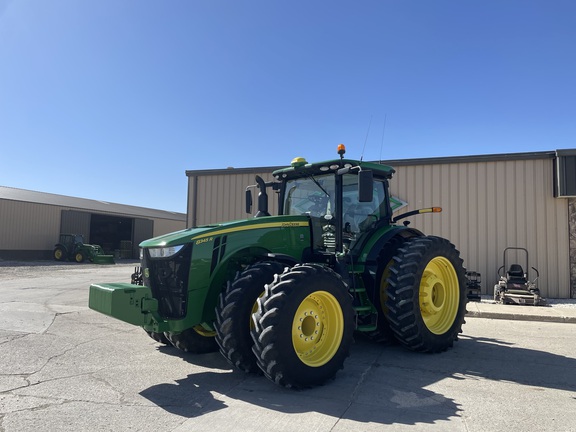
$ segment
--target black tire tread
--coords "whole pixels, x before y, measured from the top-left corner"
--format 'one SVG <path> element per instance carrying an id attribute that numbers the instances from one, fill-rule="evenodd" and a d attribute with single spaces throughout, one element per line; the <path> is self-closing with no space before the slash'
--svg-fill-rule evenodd
<path id="1" fill-rule="evenodd" d="M 276 275 L 273 282 L 266 287 L 265 295 L 258 299 L 259 310 L 253 314 L 254 328 L 251 333 L 254 343 L 253 349 L 259 367 L 270 380 L 283 387 L 299 389 L 320 385 L 333 378 L 337 371 L 342 368 L 345 358 L 349 356 L 349 349 L 353 339 L 354 321 L 354 312 L 351 299 L 346 286 L 339 275 L 327 267 L 317 264 L 302 264 L 286 270 L 280 275 Z M 289 307 L 294 308 L 294 300 L 306 297 L 311 292 L 316 290 L 309 285 L 316 286 L 312 281 L 331 280 L 327 278 L 332 278 L 333 283 L 332 294 L 338 295 L 345 321 L 343 338 L 339 350 L 327 364 L 317 368 L 311 368 L 303 364 L 294 354 L 290 335 L 280 334 L 279 328 L 283 323 L 290 322 L 293 318 Z"/>
<path id="2" fill-rule="evenodd" d="M 153 339 L 157 342 L 166 345 L 171 345 L 171 343 L 165 335 L 164 333 L 148 331 L 145 332 Z"/>
<path id="3" fill-rule="evenodd" d="M 218 346 L 214 337 L 203 336 L 196 332 L 192 327 L 179 333 L 168 332 L 164 333 L 166 337 L 173 346 L 183 351 L 195 354 L 203 354 L 218 351 Z"/>

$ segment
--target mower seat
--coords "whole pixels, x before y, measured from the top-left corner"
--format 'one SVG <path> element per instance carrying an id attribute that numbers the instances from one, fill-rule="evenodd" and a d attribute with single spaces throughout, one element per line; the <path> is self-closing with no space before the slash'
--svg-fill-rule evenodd
<path id="1" fill-rule="evenodd" d="M 518 264 L 512 264 L 509 269 L 507 273 L 507 282 L 510 284 L 526 284 L 527 282 L 522 266 Z"/>

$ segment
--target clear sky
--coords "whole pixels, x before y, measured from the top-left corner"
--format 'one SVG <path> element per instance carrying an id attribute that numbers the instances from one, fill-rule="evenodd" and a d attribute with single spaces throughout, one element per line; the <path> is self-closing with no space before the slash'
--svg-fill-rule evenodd
<path id="1" fill-rule="evenodd" d="M 296 155 L 312 161 L 335 158 L 337 143 L 345 143 L 350 157 L 377 160 L 540 151 L 576 148 L 576 2 L 572 0 L 288 0 L 0 0 L 0 185 L 160 209 L 186 212 L 187 170 L 288 165 Z"/>

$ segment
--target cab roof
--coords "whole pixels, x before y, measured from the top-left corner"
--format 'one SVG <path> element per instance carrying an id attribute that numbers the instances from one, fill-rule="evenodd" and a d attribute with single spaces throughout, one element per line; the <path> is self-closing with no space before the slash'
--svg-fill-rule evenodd
<path id="1" fill-rule="evenodd" d="M 382 177 L 390 179 L 395 171 L 392 167 L 377 163 L 360 161 L 349 159 L 336 159 L 322 162 L 310 163 L 300 158 L 299 162 L 293 162 L 292 166 L 273 171 L 273 176 L 278 180 L 305 177 L 313 175 L 325 174 L 335 172 L 341 168 L 358 166 L 365 170 L 372 170 L 375 177 Z"/>

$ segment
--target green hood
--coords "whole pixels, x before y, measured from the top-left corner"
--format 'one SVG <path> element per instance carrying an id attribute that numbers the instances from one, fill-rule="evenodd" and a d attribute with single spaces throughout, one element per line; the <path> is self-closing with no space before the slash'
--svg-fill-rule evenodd
<path id="1" fill-rule="evenodd" d="M 166 247 L 180 245 L 189 243 L 205 237 L 227 233 L 261 228 L 276 227 L 299 226 L 310 224 L 307 216 L 270 216 L 264 217 L 234 221 L 211 225 L 207 225 L 174 232 L 143 241 L 139 246 L 143 248 L 158 247 Z"/>

